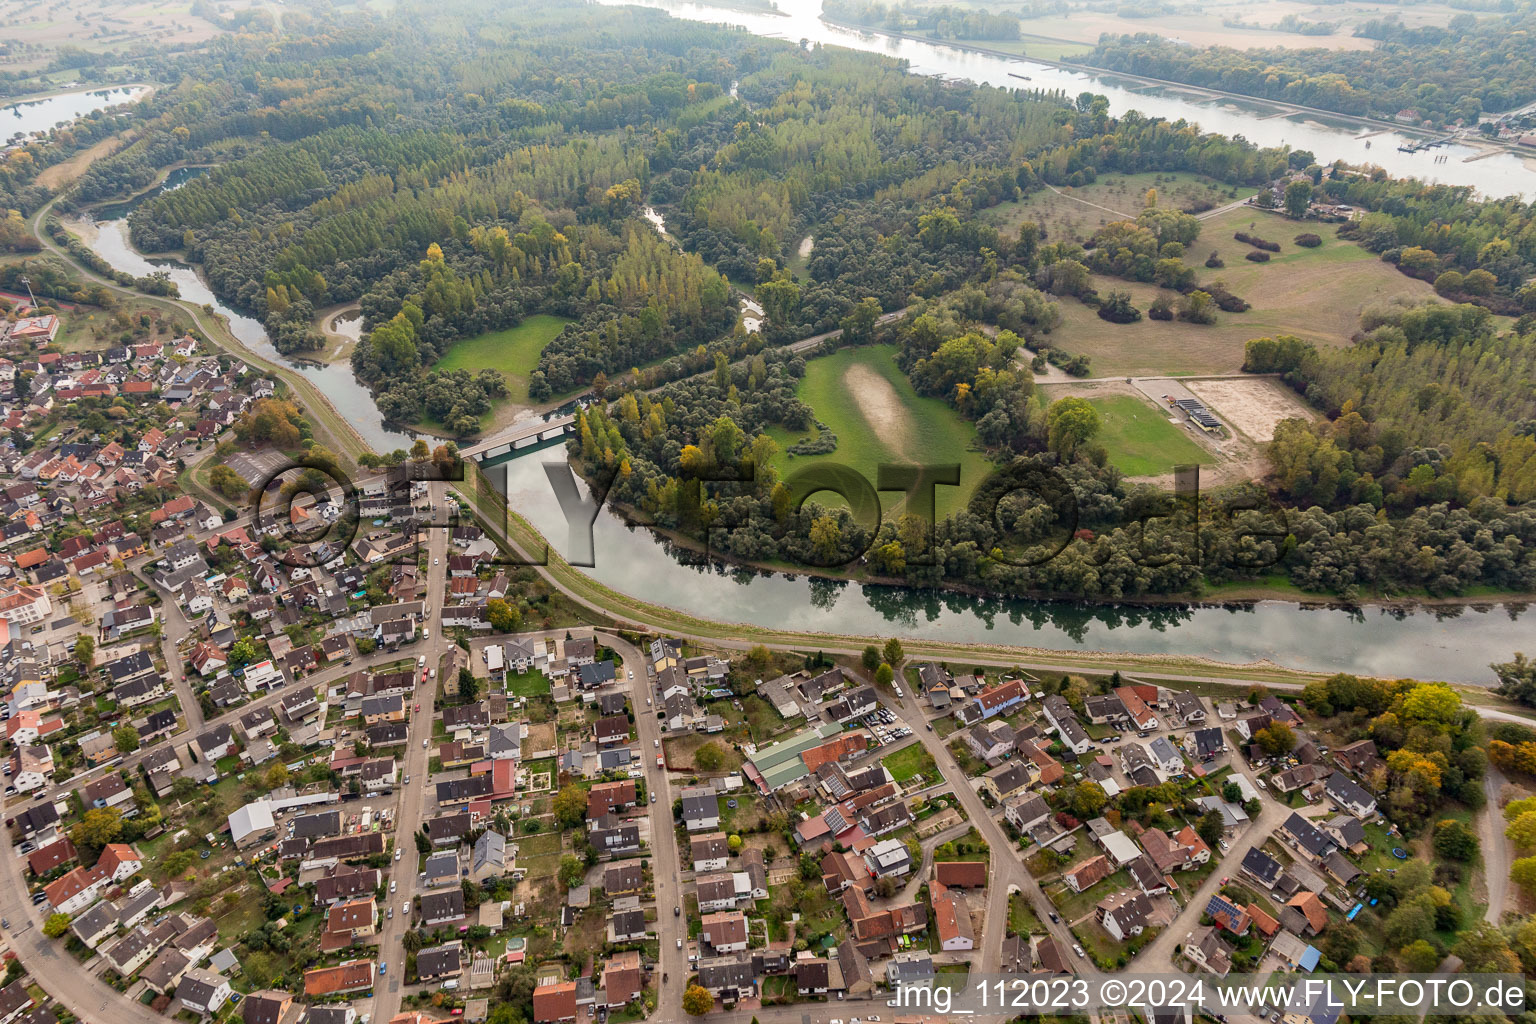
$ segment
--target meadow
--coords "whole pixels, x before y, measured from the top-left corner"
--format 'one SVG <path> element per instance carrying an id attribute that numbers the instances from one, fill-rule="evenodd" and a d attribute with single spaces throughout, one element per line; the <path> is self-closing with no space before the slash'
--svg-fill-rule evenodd
<path id="1" fill-rule="evenodd" d="M 1020 199 L 1003 203 L 982 214 L 1008 236 L 1016 236 L 1019 224 L 1030 219 L 1043 227 L 1047 240 L 1072 239 L 1084 241 L 1107 222 L 1134 218 L 1143 207 L 1147 189 L 1156 188 L 1160 206 L 1190 211 L 1204 204 L 1220 206 L 1255 194 L 1254 188 L 1229 186 L 1197 174 L 1181 172 L 1147 172 L 1134 174 L 1106 174 L 1087 186 L 1040 190 Z"/>
<path id="2" fill-rule="evenodd" d="M 1212 464 L 1215 458 L 1190 436 L 1187 428 L 1171 422 L 1167 413 L 1141 398 L 1122 395 L 1089 400 L 1100 416 L 1101 426 L 1097 439 L 1108 450 L 1110 463 L 1127 475 L 1133 477 L 1154 476 L 1170 473 L 1175 465 Z"/>
<path id="3" fill-rule="evenodd" d="M 1371 304 L 1402 294 L 1417 302 L 1435 298 L 1431 285 L 1405 276 L 1362 247 L 1336 237 L 1332 225 L 1289 220 L 1245 206 L 1202 221 L 1201 234 L 1186 252 L 1186 263 L 1195 268 L 1201 283 L 1219 282 L 1252 305 L 1243 313 L 1218 312 L 1215 324 L 1201 325 L 1148 319 L 1121 326 L 1098 318 L 1096 311 L 1068 297 L 1059 301 L 1064 320 L 1049 338 L 1068 353 L 1089 355 L 1093 376 L 1232 374 L 1241 368 L 1246 340 L 1288 333 L 1323 346 L 1347 346 L 1358 329 L 1360 313 Z M 1154 286 L 1095 274 L 1095 287 L 1102 296 L 1112 290 L 1125 291 L 1143 313 L 1162 290 Z M 1281 244 L 1268 263 L 1251 263 L 1244 258 L 1253 247 L 1232 238 L 1239 229 Z M 1294 245 L 1293 238 L 1304 231 L 1319 234 L 1323 244 L 1311 249 Z M 1226 266 L 1209 270 L 1204 264 L 1213 250 Z"/>
<path id="4" fill-rule="evenodd" d="M 976 434 L 973 425 L 941 399 L 919 396 L 896 364 L 894 346 L 870 346 L 844 350 L 809 361 L 797 393 L 838 438 L 835 452 L 808 456 L 791 456 L 785 450 L 803 438 L 817 436 L 817 427 L 799 433 L 777 428 L 770 432 L 782 449 L 773 463 L 782 477 L 815 463 L 845 465 L 857 470 L 873 483 L 880 463 L 937 465 L 960 463 L 960 486 L 941 486 L 936 489 L 937 514 L 942 517 L 962 508 L 980 482 L 991 472 L 991 463 L 971 447 Z M 900 492 L 883 492 L 882 507 L 888 512 L 901 502 Z M 838 504 L 829 493 L 817 498 L 824 504 Z"/>
<path id="5" fill-rule="evenodd" d="M 529 405 L 528 378 L 536 367 L 542 350 L 556 337 L 570 320 L 554 315 L 536 314 L 527 317 L 516 327 L 490 332 L 454 343 L 433 368 L 439 370 L 468 369 L 473 370 L 494 369 L 502 373 L 508 384 L 510 401 L 518 405 Z"/>

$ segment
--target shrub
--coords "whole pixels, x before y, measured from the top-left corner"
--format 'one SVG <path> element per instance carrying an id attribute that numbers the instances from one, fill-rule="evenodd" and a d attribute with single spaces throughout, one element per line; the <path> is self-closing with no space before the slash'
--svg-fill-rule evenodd
<path id="1" fill-rule="evenodd" d="M 1206 267 L 1212 269 L 1219 269 L 1225 266 L 1224 262 L 1214 249 L 1205 262 Z"/>
<path id="2" fill-rule="evenodd" d="M 1112 290 L 1097 311 L 1097 315 L 1102 319 L 1112 323 L 1123 324 L 1136 322 L 1142 318 L 1142 314 L 1131 302 L 1130 294 Z"/>
<path id="3" fill-rule="evenodd" d="M 1280 252 L 1280 244 L 1240 231 L 1234 234 L 1235 239 L 1251 245 L 1259 249 L 1271 252 Z"/>
<path id="4" fill-rule="evenodd" d="M 1246 312 L 1251 306 L 1247 301 L 1229 291 L 1221 280 L 1207 286 L 1204 289 L 1215 301 L 1221 310 L 1228 312 Z"/>
<path id="5" fill-rule="evenodd" d="M 1166 295 L 1159 295 L 1154 301 L 1149 309 L 1147 314 L 1150 319 L 1164 321 L 1171 321 L 1174 316 L 1172 301 Z"/>
<path id="6" fill-rule="evenodd" d="M 1321 246 L 1322 240 L 1317 234 L 1309 233 L 1297 234 L 1293 240 L 1295 245 L 1311 248 Z"/>
<path id="7" fill-rule="evenodd" d="M 1247 253 L 1245 258 L 1250 261 L 1258 263 L 1268 262 L 1271 257 L 1269 252 L 1255 250 Z"/>

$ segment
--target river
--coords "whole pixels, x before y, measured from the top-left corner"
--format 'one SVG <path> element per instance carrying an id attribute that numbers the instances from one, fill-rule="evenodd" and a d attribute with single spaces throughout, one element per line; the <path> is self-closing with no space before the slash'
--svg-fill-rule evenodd
<path id="1" fill-rule="evenodd" d="M 1416 177 L 1426 181 L 1473 186 L 1487 197 L 1536 194 L 1536 174 L 1522 156 L 1504 151 L 1466 164 L 1465 159 L 1485 151 L 1459 144 L 1413 153 L 1397 152 L 1398 145 L 1423 138 L 1390 131 L 1364 138 L 1380 128 L 1366 127 L 1344 115 L 1310 114 L 1277 115 L 1277 108 L 1260 100 L 1214 98 L 1122 78 L 1109 73 L 1083 74 L 1019 58 L 1004 58 L 948 46 L 834 26 L 820 20 L 821 0 L 776 0 L 780 15 L 674 0 L 598 0 L 609 5 L 639 5 L 662 9 L 677 17 L 700 22 L 738 26 L 760 36 L 840 46 L 907 60 L 914 72 L 1010 88 L 1059 89 L 1071 97 L 1086 90 L 1107 96 L 1113 115 L 1135 109 L 1148 116 L 1196 122 L 1206 131 L 1244 138 L 1261 146 L 1288 146 L 1311 151 L 1323 165 L 1340 158 L 1351 164 L 1377 163 L 1394 176 Z"/>
<path id="2" fill-rule="evenodd" d="M 30 135 L 35 132 L 45 132 L 56 126 L 72 122 L 85 115 L 106 107 L 132 102 L 142 97 L 149 91 L 146 87 L 137 85 L 120 86 L 67 92 L 36 99 L 16 101 L 0 108 L 0 139 L 11 140 L 17 135 Z"/>
<path id="3" fill-rule="evenodd" d="M 1266 660 L 1291 668 L 1494 685 L 1488 662 L 1509 660 L 1515 650 L 1534 647 L 1529 621 L 1520 626 L 1524 606 L 1482 605 L 1417 610 L 1307 608 L 1284 600 L 1233 606 L 1104 605 L 1065 601 L 993 599 L 925 590 L 857 585 L 782 573 L 765 573 L 719 563 L 704 565 L 644 528 L 632 527 L 606 506 L 593 523 L 593 566 L 582 571 L 615 590 L 713 620 L 795 630 L 814 630 L 1056 649 L 1205 657 L 1232 664 Z M 505 488 L 510 506 L 530 520 L 560 553 L 569 555 L 568 528 L 542 467 L 559 453 L 528 455 L 505 463 Z M 492 481 L 501 486 L 499 467 L 487 467 Z"/>
<path id="4" fill-rule="evenodd" d="M 1523 607 L 1494 605 L 1400 612 L 1371 608 L 1355 612 L 1270 601 L 1235 607 L 1092 605 L 1070 602 L 987 599 L 930 591 L 864 586 L 685 561 L 666 541 L 604 509 L 594 523 L 595 566 L 585 571 L 613 589 L 711 619 L 785 628 L 913 637 L 1041 648 L 1206 657 L 1231 664 L 1268 660 L 1289 668 L 1492 684 L 1487 664 L 1535 647 L 1529 623 L 1519 625 Z M 1529 177 L 1516 158 L 1495 157 L 1469 164 L 1422 161 L 1382 141 L 1370 152 L 1348 148 L 1354 136 L 1345 128 L 1269 117 L 1233 104 L 1202 105 L 1178 95 L 1165 97 L 1142 92 L 1134 96 L 1138 108 L 1161 116 L 1198 118 L 1207 129 L 1240 134 L 1263 144 L 1288 143 L 1313 150 L 1321 160 L 1378 158 L 1394 173 L 1460 181 L 1494 193 L 1512 192 L 1516 173 Z M 190 302 L 208 304 L 227 319 L 236 338 L 267 358 L 282 360 L 312 379 L 375 450 L 409 447 L 412 437 L 384 427 L 370 396 L 345 365 L 296 364 L 275 352 L 260 323 L 222 304 L 192 267 L 172 261 L 146 259 L 128 244 L 125 220 L 131 203 L 98 211 L 96 250 L 114 266 L 137 275 L 164 268 Z M 923 69 L 1007 86 L 1006 68 L 1016 70 L 1019 64 L 937 46 L 843 32 L 805 15 L 805 3 L 778 1 L 792 12 L 788 19 L 681 3 L 670 9 L 685 16 L 759 26 L 762 33 L 808 38 L 906 57 Z M 564 552 L 567 528 L 541 465 L 555 455 L 532 455 L 506 464 L 508 500 Z M 1035 85 L 1105 92 L 1124 110 L 1132 94 L 1097 81 L 1044 68 Z M 197 171 L 173 174 L 161 188 L 175 188 Z M 660 214 L 646 213 L 659 230 L 666 230 Z"/>
<path id="5" fill-rule="evenodd" d="M 285 365 L 310 379 L 370 447 L 381 453 L 411 446 L 415 437 L 386 426 L 369 391 L 356 378 L 348 362 L 322 364 L 292 359 L 276 351 L 260 321 L 234 310 L 217 297 L 196 269 L 179 261 L 146 257 L 133 247 L 128 236 L 127 217 L 136 206 L 151 196 L 180 186 L 203 171 L 199 168 L 182 168 L 172 172 L 159 187 L 128 202 L 98 208 L 93 223 L 97 233 L 90 246 L 117 269 L 141 276 L 156 271 L 166 271 L 179 288 L 181 298 L 194 304 L 205 304 L 227 320 L 231 333 L 256 354 Z"/>

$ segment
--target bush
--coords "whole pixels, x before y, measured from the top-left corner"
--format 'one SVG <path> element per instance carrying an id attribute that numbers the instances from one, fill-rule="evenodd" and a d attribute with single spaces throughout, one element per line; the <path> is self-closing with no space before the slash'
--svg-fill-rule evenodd
<path id="1" fill-rule="evenodd" d="M 1251 245 L 1259 249 L 1271 252 L 1280 252 L 1280 244 L 1240 231 L 1234 234 L 1235 239 Z"/>
<path id="2" fill-rule="evenodd" d="M 1247 253 L 1245 258 L 1250 261 L 1258 263 L 1267 262 L 1271 259 L 1270 252 L 1254 250 Z"/>
<path id="3" fill-rule="evenodd" d="M 1230 292 L 1222 282 L 1218 281 L 1203 288 L 1214 300 L 1220 309 L 1226 312 L 1246 312 L 1251 306 L 1247 301 Z"/>
<path id="4" fill-rule="evenodd" d="M 1174 317 L 1174 312 L 1172 302 L 1167 296 L 1159 295 L 1152 304 L 1147 313 L 1150 319 L 1162 321 L 1171 321 Z"/>
<path id="5" fill-rule="evenodd" d="M 1112 291 L 1097 311 L 1097 315 L 1102 319 L 1112 323 L 1123 324 L 1138 322 L 1142 317 L 1142 313 L 1132 304 L 1129 293 Z"/>
<path id="6" fill-rule="evenodd" d="M 1205 262 L 1206 267 L 1212 269 L 1220 269 L 1225 266 L 1224 262 L 1214 249 L 1210 254 Z"/>
<path id="7" fill-rule="evenodd" d="M 1322 240 L 1317 234 L 1309 233 L 1297 234 L 1293 240 L 1295 245 L 1310 248 L 1321 246 Z"/>

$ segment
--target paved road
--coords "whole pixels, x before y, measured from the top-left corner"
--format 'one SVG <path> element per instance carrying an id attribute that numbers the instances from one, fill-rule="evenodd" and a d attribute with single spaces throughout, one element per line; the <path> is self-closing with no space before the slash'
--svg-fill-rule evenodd
<path id="1" fill-rule="evenodd" d="M 646 774 L 647 789 L 656 796 L 655 802 L 647 804 L 650 832 L 649 856 L 655 885 L 656 923 L 659 945 L 657 976 L 653 980 L 657 988 L 657 1012 L 664 1016 L 670 1012 L 681 1017 L 681 1003 L 688 973 L 687 919 L 672 912 L 683 903 L 682 871 L 691 869 L 691 861 L 685 865 L 679 846 L 672 812 L 674 788 L 666 768 L 656 766 L 662 733 L 653 708 L 645 703 L 649 696 L 654 702 L 653 686 L 648 674 L 646 654 L 614 634 L 598 633 L 598 639 L 621 656 L 623 681 L 628 683 L 635 715 L 637 737 Z"/>
<path id="2" fill-rule="evenodd" d="M 436 680 L 421 685 L 418 670 L 417 702 L 421 711 L 411 713 L 406 749 L 400 767 L 402 778 L 396 810 L 395 842 L 403 851 L 400 860 L 391 862 L 390 883 L 394 888 L 386 897 L 381 912 L 387 915 L 379 930 L 379 959 L 387 965 L 387 982 L 376 986 L 372 1009 L 373 1021 L 388 1022 L 400 1009 L 405 970 L 402 937 L 413 921 L 412 905 L 418 892 L 417 852 L 414 839 L 422 824 L 429 782 L 430 743 L 435 715 Z M 443 607 L 448 569 L 439 563 L 448 555 L 449 530 L 435 529 L 429 531 L 426 607 L 439 610 Z M 426 658 L 427 669 L 438 669 L 451 644 L 438 628 L 432 637 L 417 644 L 416 653 Z M 446 486 L 441 483 L 428 484 L 430 502 L 437 517 L 446 500 Z M 393 906 L 396 916 L 388 918 L 386 909 Z M 415 780 L 409 786 L 402 783 L 407 775 Z"/>
<path id="3" fill-rule="evenodd" d="M 1166 928 L 1138 953 L 1135 963 L 1137 971 L 1155 973 L 1171 973 L 1175 970 L 1172 959 L 1174 946 L 1186 942 L 1189 934 L 1197 924 L 1210 898 L 1220 887 L 1222 878 L 1234 875 L 1249 850 L 1261 846 L 1290 816 L 1293 810 L 1269 796 L 1267 790 L 1259 790 L 1261 807 L 1260 813 L 1223 856 L 1217 848 L 1212 854 L 1223 859 L 1190 898 L 1170 926 Z M 1248 774 L 1239 771 L 1234 763 L 1234 774 Z"/>

